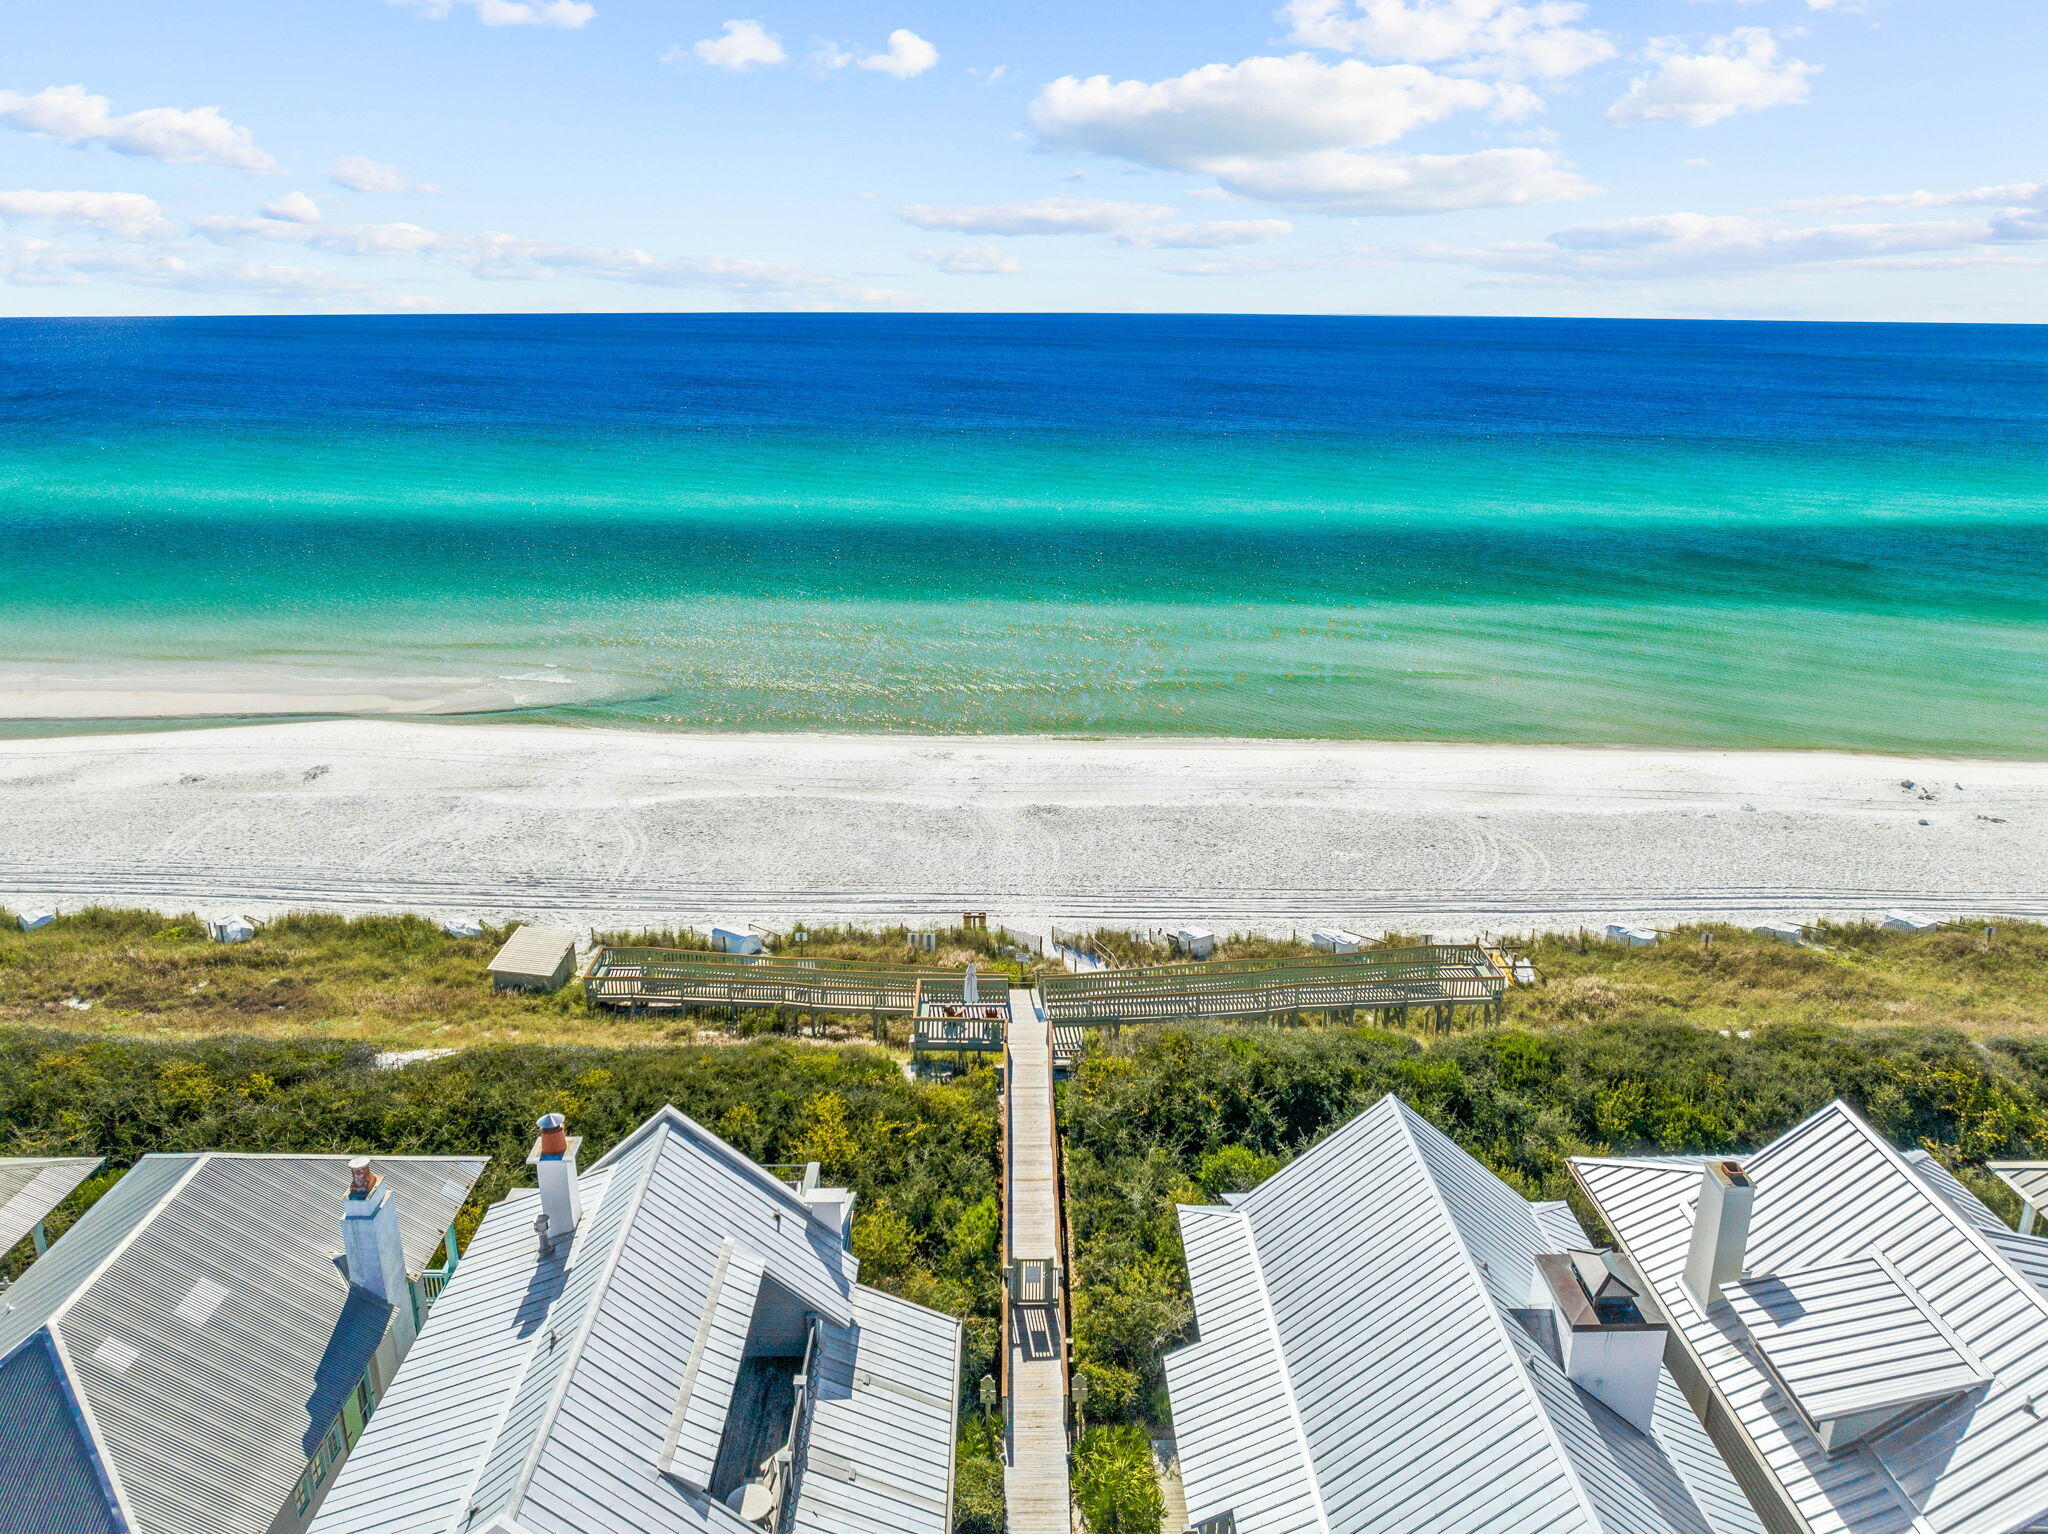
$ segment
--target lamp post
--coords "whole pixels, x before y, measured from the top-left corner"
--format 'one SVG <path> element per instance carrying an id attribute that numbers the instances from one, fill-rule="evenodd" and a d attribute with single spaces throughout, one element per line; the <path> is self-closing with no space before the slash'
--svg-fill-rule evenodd
<path id="1" fill-rule="evenodd" d="M 1089 1378 L 1085 1373 L 1076 1371 L 1071 1383 L 1071 1398 L 1075 1406 L 1077 1423 L 1077 1434 L 1085 1434 L 1085 1406 L 1089 1396 L 1090 1388 Z"/>

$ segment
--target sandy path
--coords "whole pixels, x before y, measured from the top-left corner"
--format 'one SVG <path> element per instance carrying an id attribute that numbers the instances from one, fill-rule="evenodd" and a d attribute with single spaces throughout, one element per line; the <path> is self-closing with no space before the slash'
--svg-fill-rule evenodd
<path id="1" fill-rule="evenodd" d="M 1902 905 L 1942 914 L 2048 914 L 2048 764 L 1909 760 L 1814 753 L 1698 752 L 1264 742 L 1130 742 L 666 735 L 555 727 L 344 721 L 0 743 L 0 901 L 75 906 L 95 899 L 179 909 L 411 909 L 595 923 L 935 919 L 982 907 L 1015 925 L 1182 922 L 1286 930 L 1329 924 L 1453 933 L 1726 917 L 1851 915 Z"/>

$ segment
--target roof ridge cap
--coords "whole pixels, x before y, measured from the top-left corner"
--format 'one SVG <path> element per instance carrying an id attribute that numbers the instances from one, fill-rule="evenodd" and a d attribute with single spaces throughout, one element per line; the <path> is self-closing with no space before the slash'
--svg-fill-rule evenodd
<path id="1" fill-rule="evenodd" d="M 1846 1103 L 1838 1099 L 1830 1107 L 1838 1107 L 1851 1125 L 1893 1161 L 1917 1194 L 1925 1199 L 1992 1263 L 2001 1276 L 2022 1293 L 2030 1304 L 2044 1316 L 2048 1318 L 2048 1294 L 2018 1269 L 2017 1264 L 1991 1240 L 1988 1232 L 1980 1228 L 1949 1200 L 1917 1174 L 1905 1159 L 1904 1152 Z M 1876 1255 L 1884 1255 L 1882 1248 L 1875 1248 Z"/>
<path id="2" fill-rule="evenodd" d="M 1292 1158 L 1255 1187 L 1244 1194 L 1238 1205 L 1226 1206 L 1234 1210 L 1248 1207 L 1270 1189 L 1281 1184 L 1301 1167 L 1315 1164 L 1318 1158 L 1329 1152 L 1329 1148 L 1341 1142 L 1367 1120 L 1382 1112 L 1390 1102 L 1395 1105 L 1386 1115 L 1398 1118 L 1400 1110 L 1407 1106 L 1389 1089 L 1379 1098 L 1316 1143 Z"/>
<path id="3" fill-rule="evenodd" d="M 1247 1214 L 1239 1208 L 1226 1210 L 1242 1232 L 1268 1340 L 1279 1366 L 1280 1381 L 1297 1450 L 1301 1456 L 1320 1534 L 1333 1534 L 1323 1495 L 1314 1454 L 1309 1441 L 1293 1382 L 1291 1365 L 1280 1332 L 1256 1237 Z"/>
<path id="4" fill-rule="evenodd" d="M 103 1438 L 96 1415 L 72 1364 L 68 1350 L 55 1330 L 53 1316 L 39 1331 L 46 1340 L 62 1379 L 62 1384 L 78 1417 L 87 1450 L 112 1497 L 116 1511 L 128 1530 L 136 1529 L 137 1521 L 113 1457 L 103 1450 Z"/>
<path id="5" fill-rule="evenodd" d="M 578 1322 L 570 1343 L 570 1353 L 543 1412 L 535 1424 L 533 1441 L 512 1487 L 501 1516 L 512 1519 L 519 1512 L 548 1440 L 548 1435 L 562 1407 L 604 1297 L 615 1274 L 653 1178 L 654 1163 L 660 1159 L 658 1150 L 631 1189 L 632 1203 L 609 1250 L 605 1253 L 602 1272 L 598 1275 L 588 1308 Z M 537 1353 L 542 1332 L 537 1327 L 531 1352 Z"/>
<path id="6" fill-rule="evenodd" d="M 173 1153 L 192 1156 L 191 1162 L 170 1185 L 165 1188 L 102 1259 L 78 1282 L 73 1285 L 69 1294 L 49 1312 L 42 1325 L 56 1337 L 55 1329 L 84 1293 L 99 1282 L 113 1265 L 124 1255 L 171 1200 L 181 1193 L 214 1156 L 213 1152 Z"/>

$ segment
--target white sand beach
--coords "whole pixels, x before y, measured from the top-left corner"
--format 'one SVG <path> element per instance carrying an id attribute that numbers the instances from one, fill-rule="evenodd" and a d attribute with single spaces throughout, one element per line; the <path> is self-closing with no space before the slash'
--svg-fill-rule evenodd
<path id="1" fill-rule="evenodd" d="M 1026 931 L 1099 922 L 1147 927 L 1193 920 L 1227 930 L 1396 929 L 1450 936 L 1637 922 L 1867 915 L 1897 905 L 1937 915 L 2048 915 L 2048 765 L 1794 753 L 1275 742 L 685 735 L 561 727 L 353 720 L 0 742 L 0 902 L 71 909 L 95 902 L 268 915 L 295 908 L 540 918 L 582 926 L 745 920 L 947 921 L 972 908 Z"/>

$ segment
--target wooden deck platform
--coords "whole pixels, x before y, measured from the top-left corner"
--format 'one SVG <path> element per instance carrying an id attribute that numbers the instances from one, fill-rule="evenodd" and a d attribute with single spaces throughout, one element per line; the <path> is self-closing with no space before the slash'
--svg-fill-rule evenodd
<path id="1" fill-rule="evenodd" d="M 1006 1271 L 1015 1276 L 1024 1264 L 1035 1277 L 1047 1268 L 1059 1275 L 1050 1304 L 1005 1304 L 1009 1335 L 1005 1377 L 1008 1454 L 1005 1483 L 1010 1534 L 1071 1534 L 1073 1526 L 1069 1485 L 1067 1421 L 1068 1371 L 1060 1174 L 1054 1106 L 1052 1033 L 1036 991 L 1013 992 L 1005 1075 L 1005 1161 L 1004 1174 Z M 1038 1283 L 1011 1282 L 1011 1297 L 1048 1292 Z"/>

